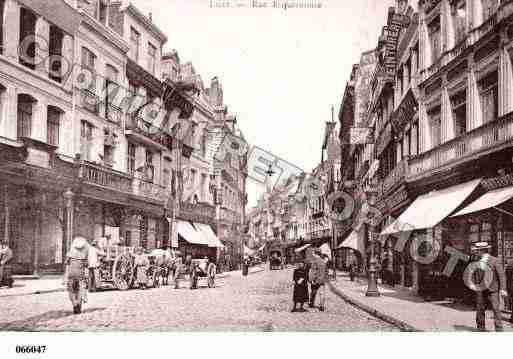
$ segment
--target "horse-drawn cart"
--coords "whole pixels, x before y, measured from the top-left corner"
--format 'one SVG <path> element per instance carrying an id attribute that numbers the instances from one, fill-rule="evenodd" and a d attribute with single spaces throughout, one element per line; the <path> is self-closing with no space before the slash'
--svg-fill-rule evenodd
<path id="1" fill-rule="evenodd" d="M 183 264 L 180 260 L 176 262 L 174 272 L 174 281 L 175 289 L 178 289 L 181 280 L 189 280 L 189 289 L 196 289 L 200 280 L 204 279 L 208 287 L 211 288 L 215 287 L 216 267 L 215 263 L 211 262 L 208 259 L 205 258 L 201 259 L 193 259 Z"/>
<path id="2" fill-rule="evenodd" d="M 96 287 L 113 287 L 122 290 L 127 290 L 134 287 L 136 273 L 135 256 L 136 247 L 114 246 L 110 246 L 105 249 L 105 257 L 102 259 L 100 269 L 100 277 Z M 159 283 L 158 279 L 160 271 L 160 267 L 156 262 L 155 256 L 149 255 L 150 264 L 147 270 L 148 284 L 149 287 L 156 287 Z"/>

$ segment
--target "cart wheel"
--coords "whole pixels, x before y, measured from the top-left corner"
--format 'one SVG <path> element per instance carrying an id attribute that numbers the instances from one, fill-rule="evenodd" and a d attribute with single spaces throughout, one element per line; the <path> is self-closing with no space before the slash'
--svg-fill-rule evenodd
<path id="1" fill-rule="evenodd" d="M 216 267 L 216 266 L 214 263 L 210 263 L 207 270 L 207 283 L 209 288 L 214 288 L 215 286 Z"/>
<path id="2" fill-rule="evenodd" d="M 126 290 L 130 288 L 133 282 L 134 274 L 134 268 L 131 257 L 128 255 L 122 254 L 116 258 L 112 269 L 113 273 L 112 277 L 115 285 L 119 290 Z"/>

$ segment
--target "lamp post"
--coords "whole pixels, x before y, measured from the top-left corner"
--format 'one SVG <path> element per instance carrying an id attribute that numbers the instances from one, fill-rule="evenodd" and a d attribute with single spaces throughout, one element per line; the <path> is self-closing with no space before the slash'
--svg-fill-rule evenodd
<path id="1" fill-rule="evenodd" d="M 377 262 L 375 254 L 374 231 L 374 224 L 369 225 L 369 211 L 366 213 L 365 230 L 365 234 L 367 237 L 371 249 L 370 256 L 368 272 L 368 285 L 366 293 L 366 296 L 371 297 L 379 297 L 380 295 L 378 288 L 377 281 Z M 373 191 L 366 191 L 366 197 L 368 205 L 373 206 L 375 203 L 375 199 L 376 193 Z M 372 222 L 372 217 L 370 219 Z"/>

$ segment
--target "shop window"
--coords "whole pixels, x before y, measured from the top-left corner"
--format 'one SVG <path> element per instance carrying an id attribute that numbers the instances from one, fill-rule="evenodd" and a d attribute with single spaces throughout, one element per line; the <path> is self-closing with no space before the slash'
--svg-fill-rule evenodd
<path id="1" fill-rule="evenodd" d="M 498 75 L 496 70 L 479 81 L 479 91 L 481 102 L 482 113 L 483 119 L 483 123 L 487 123 L 496 120 L 498 116 Z"/>
<path id="2" fill-rule="evenodd" d="M 455 39 L 456 44 L 460 43 L 466 36 L 466 0 L 458 0 L 452 7 L 452 14 L 455 34 L 456 38 Z"/>
<path id="3" fill-rule="evenodd" d="M 129 54 L 132 59 L 136 62 L 140 61 L 139 60 L 140 39 L 140 33 L 132 27 L 131 26 L 130 33 L 130 47 Z"/>
<path id="4" fill-rule="evenodd" d="M 466 123 L 467 119 L 466 102 L 466 90 L 463 90 L 450 98 L 452 109 L 455 131 L 456 137 L 461 135 L 467 132 L 467 127 Z"/>
<path id="5" fill-rule="evenodd" d="M 59 136 L 60 120 L 62 115 L 62 111 L 57 108 L 52 106 L 48 106 L 47 111 L 47 143 L 51 145 L 58 146 L 59 144 Z"/>
<path id="6" fill-rule="evenodd" d="M 62 30 L 56 26 L 52 25 L 50 26 L 49 41 L 49 55 L 52 56 L 50 64 L 52 69 L 49 69 L 49 77 L 55 81 L 61 83 L 62 79 L 62 50 L 64 34 Z"/>
<path id="7" fill-rule="evenodd" d="M 428 28 L 429 38 L 431 49 L 432 59 L 432 63 L 434 63 L 440 58 L 441 54 L 441 33 L 440 20 L 440 16 L 438 16 L 429 24 Z"/>
<path id="8" fill-rule="evenodd" d="M 432 149 L 440 145 L 442 140 L 441 131 L 441 117 L 440 110 L 441 110 L 440 106 L 436 106 L 428 112 L 428 115 L 430 127 L 431 140 L 432 144 Z"/>
<path id="9" fill-rule="evenodd" d="M 31 131 L 33 119 L 33 109 L 36 102 L 34 98 L 29 95 L 23 94 L 18 95 L 17 118 L 17 130 L 18 138 L 31 137 Z"/>

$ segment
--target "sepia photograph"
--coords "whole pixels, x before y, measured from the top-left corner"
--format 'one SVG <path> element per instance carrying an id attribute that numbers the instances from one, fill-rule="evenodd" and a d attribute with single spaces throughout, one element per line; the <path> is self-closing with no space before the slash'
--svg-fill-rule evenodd
<path id="1" fill-rule="evenodd" d="M 0 0 L 0 356 L 62 358 L 48 349 L 88 337 L 88 343 L 123 343 L 126 357 L 145 355 L 130 351 L 129 343 L 156 343 L 187 335 L 189 346 L 223 339 L 234 342 L 245 332 L 241 352 L 256 346 L 247 338 L 277 339 L 276 332 L 289 335 L 294 348 L 306 338 L 351 341 L 355 332 L 361 349 L 392 337 L 403 343 L 407 332 L 475 335 L 479 332 L 513 332 L 513 0 Z"/>

